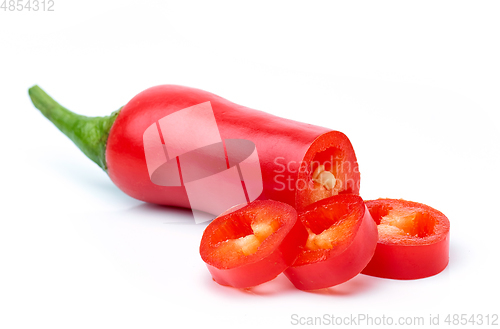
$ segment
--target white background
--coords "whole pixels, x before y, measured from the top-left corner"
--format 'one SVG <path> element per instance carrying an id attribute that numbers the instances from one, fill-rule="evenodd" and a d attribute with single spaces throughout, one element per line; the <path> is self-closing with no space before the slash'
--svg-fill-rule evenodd
<path id="1" fill-rule="evenodd" d="M 69 1 L 55 0 L 54 12 L 0 12 L 1 209 L 0 234 L 0 328 L 97 328 L 248 327 L 290 327 L 292 313 L 302 317 L 366 313 L 371 316 L 422 316 L 428 324 L 429 314 L 439 314 L 442 327 L 447 313 L 499 313 L 498 263 L 500 218 L 498 211 L 500 76 L 500 3 L 496 1 L 447 1 L 291 2 L 269 3 L 197 2 Z M 247 292 L 214 284 L 197 251 L 205 225 L 195 225 L 189 211 L 149 205 L 130 198 L 115 187 L 108 177 L 35 109 L 28 98 L 27 89 L 37 83 L 64 106 L 85 115 L 108 115 L 142 90 L 158 84 L 179 84 L 205 89 L 237 103 L 278 115 L 343 131 L 349 136 L 358 156 L 362 176 L 361 195 L 366 199 L 382 197 L 402 198 L 425 203 L 444 212 L 451 221 L 450 265 L 436 277 L 413 281 L 391 281 L 361 275 L 337 287 L 314 293 L 296 291 L 284 276 Z"/>

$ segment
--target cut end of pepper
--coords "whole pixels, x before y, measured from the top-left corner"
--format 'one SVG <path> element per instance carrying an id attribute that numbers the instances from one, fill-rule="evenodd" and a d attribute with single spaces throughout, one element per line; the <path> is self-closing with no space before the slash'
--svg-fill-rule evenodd
<path id="1" fill-rule="evenodd" d="M 297 189 L 296 196 L 296 207 L 298 211 L 301 211 L 311 204 L 327 198 L 341 194 L 359 194 L 359 183 L 360 177 L 357 160 L 351 144 L 348 138 L 343 133 L 336 131 L 331 131 L 322 135 L 315 140 L 306 153 L 303 161 L 306 165 L 303 171 L 299 173 L 299 178 L 300 184 Z"/>

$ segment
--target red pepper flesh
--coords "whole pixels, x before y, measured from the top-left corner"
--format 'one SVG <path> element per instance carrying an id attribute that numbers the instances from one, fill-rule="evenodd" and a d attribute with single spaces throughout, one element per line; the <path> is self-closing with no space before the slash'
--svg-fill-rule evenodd
<path id="1" fill-rule="evenodd" d="M 307 238 L 307 232 L 297 217 L 296 211 L 290 206 L 280 202 L 269 200 L 262 201 L 258 200 L 244 206 L 236 207 L 214 219 L 205 230 L 200 245 L 200 255 L 207 266 L 214 280 L 220 284 L 237 288 L 246 288 L 255 286 L 273 279 L 291 265 L 303 247 Z"/>
<path id="2" fill-rule="evenodd" d="M 378 199 L 365 202 L 378 227 L 379 239 L 374 256 L 362 273 L 373 276 L 385 278 L 406 280 L 424 278 L 437 274 L 446 268 L 449 260 L 450 223 L 446 216 L 437 210 L 423 204 L 404 200 L 386 199 Z"/>
<path id="3" fill-rule="evenodd" d="M 338 195 L 320 201 L 307 207 L 303 212 L 299 214 L 299 218 L 308 230 L 309 234 L 305 249 L 300 253 L 293 265 L 286 270 L 285 274 L 298 289 L 305 290 L 312 290 L 326 288 L 340 284 L 356 276 L 368 264 L 374 253 L 378 238 L 376 226 L 361 198 L 355 195 Z"/>

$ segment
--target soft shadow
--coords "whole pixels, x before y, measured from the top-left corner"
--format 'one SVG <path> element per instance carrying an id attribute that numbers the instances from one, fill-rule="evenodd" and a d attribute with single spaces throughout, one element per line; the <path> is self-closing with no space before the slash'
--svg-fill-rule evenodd
<path id="1" fill-rule="evenodd" d="M 377 278 L 363 275 L 358 275 L 354 278 L 346 282 L 333 287 L 323 289 L 304 291 L 295 288 L 292 283 L 288 280 L 284 274 L 280 274 L 274 279 L 270 281 L 254 287 L 242 289 L 235 288 L 218 284 L 212 279 L 206 281 L 210 289 L 214 289 L 217 293 L 229 296 L 242 295 L 267 296 L 287 294 L 300 292 L 323 296 L 343 297 L 357 295 L 371 289 L 377 285 Z"/>
<path id="2" fill-rule="evenodd" d="M 86 165 L 79 162 L 64 158 L 59 155 L 54 155 L 54 158 L 47 155 L 43 164 L 47 169 L 54 172 L 58 175 L 62 177 L 67 181 L 74 182 L 74 184 L 87 190 L 97 195 L 102 196 L 108 195 L 122 200 L 125 199 L 131 199 L 131 197 L 127 195 L 118 188 L 113 183 L 106 173 L 96 165 L 91 163 Z M 91 161 L 86 158 L 81 161 Z"/>
<path id="3" fill-rule="evenodd" d="M 348 281 L 333 287 L 322 289 L 307 291 L 313 294 L 319 295 L 332 296 L 347 296 L 356 295 L 364 292 L 371 289 L 376 285 L 376 278 L 371 277 L 363 275 L 358 275 L 352 279 Z"/>
<path id="4" fill-rule="evenodd" d="M 145 203 L 129 208 L 124 211 L 127 215 L 136 216 L 147 217 L 148 219 L 161 221 L 165 224 L 188 225 L 195 225 L 196 223 L 191 209 L 182 208 L 178 207 L 170 206 L 159 205 L 147 203 Z M 213 218 L 215 216 L 209 215 Z"/>
<path id="5" fill-rule="evenodd" d="M 474 257 L 472 250 L 472 248 L 465 248 L 465 246 L 458 243 L 452 239 L 450 240 L 449 261 L 449 265 L 445 268 L 443 272 L 449 269 L 454 269 L 452 270 L 458 271 L 462 268 L 466 268 L 468 263 L 470 266 L 469 260 Z"/>
<path id="6" fill-rule="evenodd" d="M 223 294 L 229 297 L 233 297 L 238 295 L 255 296 L 269 296 L 289 293 L 298 291 L 283 274 L 279 274 L 276 278 L 272 280 L 254 287 L 241 289 L 228 286 L 220 285 L 212 279 L 206 281 L 209 288 L 214 290 L 218 294 Z"/>
<path id="7" fill-rule="evenodd" d="M 84 158 L 80 161 L 70 158 L 70 159 L 63 157 L 59 154 L 46 154 L 46 156 L 42 157 L 45 161 L 44 165 L 50 170 L 55 172 L 69 180 L 73 181 L 82 186 L 90 186 L 109 187 L 114 185 L 104 171 L 97 166 L 98 165 L 88 163 L 84 165 L 81 162 L 90 160 Z"/>
<path id="8" fill-rule="evenodd" d="M 286 277 L 284 274 L 279 274 L 275 279 L 254 287 L 245 289 L 237 289 L 245 294 L 263 296 L 267 296 L 272 295 L 281 294 L 297 290 L 293 285 Z"/>

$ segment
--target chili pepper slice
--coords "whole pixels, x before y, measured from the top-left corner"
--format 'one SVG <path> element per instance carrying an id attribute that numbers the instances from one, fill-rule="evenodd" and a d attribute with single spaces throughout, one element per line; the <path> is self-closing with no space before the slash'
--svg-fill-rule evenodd
<path id="1" fill-rule="evenodd" d="M 203 234 L 200 245 L 200 255 L 207 266 L 214 280 L 219 284 L 239 288 L 246 288 L 258 285 L 274 278 L 291 265 L 305 244 L 307 237 L 307 232 L 297 217 L 296 211 L 290 206 L 280 202 L 269 200 L 262 201 L 258 200 L 243 206 L 238 206 L 214 219 L 207 227 Z"/>
<path id="2" fill-rule="evenodd" d="M 87 117 L 75 114 L 58 104 L 38 86 L 30 88 L 29 93 L 34 105 L 81 149 L 88 157 L 99 165 L 119 188 L 133 198 L 152 203 L 190 208 L 190 204 L 184 182 L 179 186 L 160 186 L 151 181 L 145 155 L 143 136 L 146 130 L 164 117 L 187 108 L 207 102 L 211 105 L 220 135 L 221 140 L 235 139 L 248 140 L 254 143 L 257 151 L 262 175 L 263 191 L 258 199 L 271 199 L 287 203 L 299 210 L 314 202 L 333 195 L 348 193 L 358 194 L 360 177 L 356 157 L 350 141 L 343 133 L 329 129 L 278 117 L 238 105 L 208 92 L 193 88 L 171 85 L 162 85 L 147 89 L 130 100 L 124 107 L 107 117 Z M 184 127 L 188 132 L 207 128 L 204 117 L 196 117 L 192 126 Z M 200 161 L 198 170 L 203 171 L 205 164 Z M 177 167 L 175 161 L 171 161 L 172 167 Z M 211 211 L 202 207 L 202 211 Z"/>
<path id="3" fill-rule="evenodd" d="M 344 282 L 359 274 L 372 258 L 377 242 L 377 229 L 374 222 L 360 197 L 355 195 L 338 195 L 320 201 L 307 207 L 304 211 L 299 214 L 299 218 L 306 228 L 309 234 L 304 250 L 300 253 L 295 262 L 284 273 L 297 288 L 303 290 L 312 290 L 330 287 Z"/>
<path id="4" fill-rule="evenodd" d="M 404 200 L 386 199 L 365 201 L 367 206 L 378 227 L 379 239 L 374 256 L 363 272 L 368 275 L 385 278 L 406 280 L 424 278 L 437 274 L 446 268 L 449 260 L 450 222 L 444 214 L 435 209 L 423 204 Z"/>

